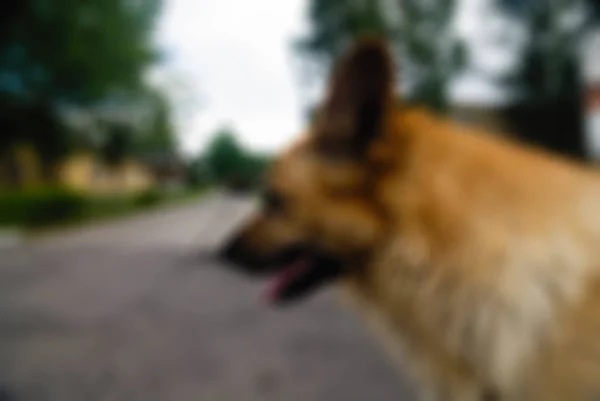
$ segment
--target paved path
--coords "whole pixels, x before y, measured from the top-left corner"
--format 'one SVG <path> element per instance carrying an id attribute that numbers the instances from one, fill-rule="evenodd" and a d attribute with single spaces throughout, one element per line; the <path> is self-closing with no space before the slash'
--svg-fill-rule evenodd
<path id="1" fill-rule="evenodd" d="M 304 303 L 285 311 L 273 310 L 259 301 L 260 284 L 243 279 L 203 258 L 251 208 L 248 201 L 215 195 L 202 202 L 121 221 L 69 232 L 33 243 L 0 250 L 0 400 L 87 401 L 103 400 L 142 401 L 393 401 L 414 399 L 379 347 L 366 333 L 358 317 L 338 305 L 331 293 L 323 292 Z"/>

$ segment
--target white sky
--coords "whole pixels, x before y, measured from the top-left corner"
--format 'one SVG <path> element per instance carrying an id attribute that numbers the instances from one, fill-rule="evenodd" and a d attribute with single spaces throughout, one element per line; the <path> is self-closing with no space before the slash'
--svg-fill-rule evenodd
<path id="1" fill-rule="evenodd" d="M 270 151 L 279 148 L 300 132 L 303 122 L 301 107 L 307 99 L 302 99 L 297 71 L 293 70 L 291 41 L 306 28 L 305 20 L 307 0 L 167 0 L 157 35 L 158 44 L 169 54 L 168 61 L 150 74 L 154 80 L 165 85 L 172 94 L 177 112 L 178 129 L 184 151 L 189 154 L 200 151 L 215 130 L 225 125 L 233 127 L 244 143 L 254 149 Z M 524 42 L 519 28 L 505 19 L 482 18 L 489 0 L 461 0 L 463 3 L 457 16 L 458 33 L 467 40 L 474 53 L 473 68 L 458 78 L 451 88 L 452 99 L 474 102 L 498 103 L 507 96 L 498 86 L 477 72 L 483 69 L 496 76 L 501 76 L 515 63 L 514 48 Z"/>
<path id="2" fill-rule="evenodd" d="M 455 15 L 453 26 L 456 33 L 468 46 L 470 59 L 467 66 L 450 84 L 448 93 L 451 101 L 483 105 L 500 105 L 519 95 L 514 88 L 508 88 L 502 80 L 515 72 L 520 66 L 521 59 L 517 50 L 522 48 L 527 44 L 528 36 L 525 25 L 520 21 L 499 12 L 492 0 L 460 0 L 461 4 Z"/>
<path id="3" fill-rule="evenodd" d="M 185 114 L 178 117 L 180 124 L 178 128 L 184 150 L 189 153 L 199 150 L 219 127 L 226 125 L 233 127 L 245 144 L 255 149 L 274 150 L 287 142 L 301 128 L 302 120 L 297 78 L 292 68 L 291 57 L 291 41 L 303 28 L 305 0 L 166 0 L 167 6 L 159 28 L 158 39 L 160 46 L 169 53 L 169 61 L 154 73 L 161 82 L 166 80 L 170 90 L 175 92 L 175 107 L 185 109 Z"/>

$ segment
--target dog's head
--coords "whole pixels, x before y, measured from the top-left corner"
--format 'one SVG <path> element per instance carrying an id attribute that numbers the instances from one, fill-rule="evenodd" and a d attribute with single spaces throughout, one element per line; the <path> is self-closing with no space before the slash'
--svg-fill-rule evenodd
<path id="1" fill-rule="evenodd" d="M 384 235 L 386 224 L 385 214 L 376 201 L 377 183 L 386 167 L 393 121 L 395 68 L 387 46 L 376 39 L 363 39 L 348 52 L 334 70 L 327 95 L 314 124 L 300 141 L 283 153 L 273 165 L 268 175 L 261 208 L 232 239 L 222 251 L 224 257 L 243 271 L 255 274 L 276 276 L 270 291 L 271 300 L 278 302 L 296 300 L 324 284 L 350 273 L 364 265 Z"/>

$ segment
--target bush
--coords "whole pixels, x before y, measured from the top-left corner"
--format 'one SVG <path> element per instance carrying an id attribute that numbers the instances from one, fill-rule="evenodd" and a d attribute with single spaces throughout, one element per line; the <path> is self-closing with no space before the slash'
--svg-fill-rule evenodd
<path id="1" fill-rule="evenodd" d="M 88 196 L 64 189 L 47 189 L 0 191 L 0 226 L 14 226 L 26 228 L 38 228 L 73 223 L 77 223 L 81 221 L 120 216 L 159 204 L 168 199 L 178 199 L 172 194 L 168 194 L 158 189 L 150 189 L 135 195 L 120 195 Z M 185 196 L 185 191 L 181 196 Z"/>
<path id="2" fill-rule="evenodd" d="M 143 192 L 136 196 L 134 200 L 135 206 L 142 207 L 147 207 L 155 205 L 160 202 L 162 198 L 162 194 L 159 190 L 155 189 L 151 189 Z"/>
<path id="3" fill-rule="evenodd" d="M 52 224 L 79 219 L 84 215 L 88 202 L 86 197 L 82 195 L 71 191 L 60 189 L 39 189 L 35 190 L 30 190 L 4 193 L 0 191 L 0 224 L 5 225 L 23 225 L 33 227 Z"/>

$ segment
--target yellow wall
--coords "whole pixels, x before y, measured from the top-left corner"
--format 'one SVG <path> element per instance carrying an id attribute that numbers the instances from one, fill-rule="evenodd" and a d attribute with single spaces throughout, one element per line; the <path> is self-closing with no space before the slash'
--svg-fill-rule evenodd
<path id="1" fill-rule="evenodd" d="M 145 166 L 132 160 L 127 160 L 117 166 L 108 166 L 92 154 L 85 153 L 81 153 L 71 157 L 60 166 L 58 172 L 58 176 L 61 183 L 67 187 L 86 192 L 101 194 L 124 193 L 141 191 L 149 188 L 154 185 L 154 181 L 150 171 Z"/>
<path id="2" fill-rule="evenodd" d="M 57 167 L 56 176 L 59 184 L 68 188 L 92 194 L 116 194 L 142 191 L 150 188 L 155 185 L 155 181 L 150 170 L 140 163 L 130 159 L 116 166 L 108 166 L 92 153 L 81 152 L 71 156 Z M 19 182 L 21 187 L 29 187 L 44 184 L 43 180 L 42 167 L 36 154 L 31 148 L 23 146 L 16 149 L 14 153 L 19 172 Z"/>

